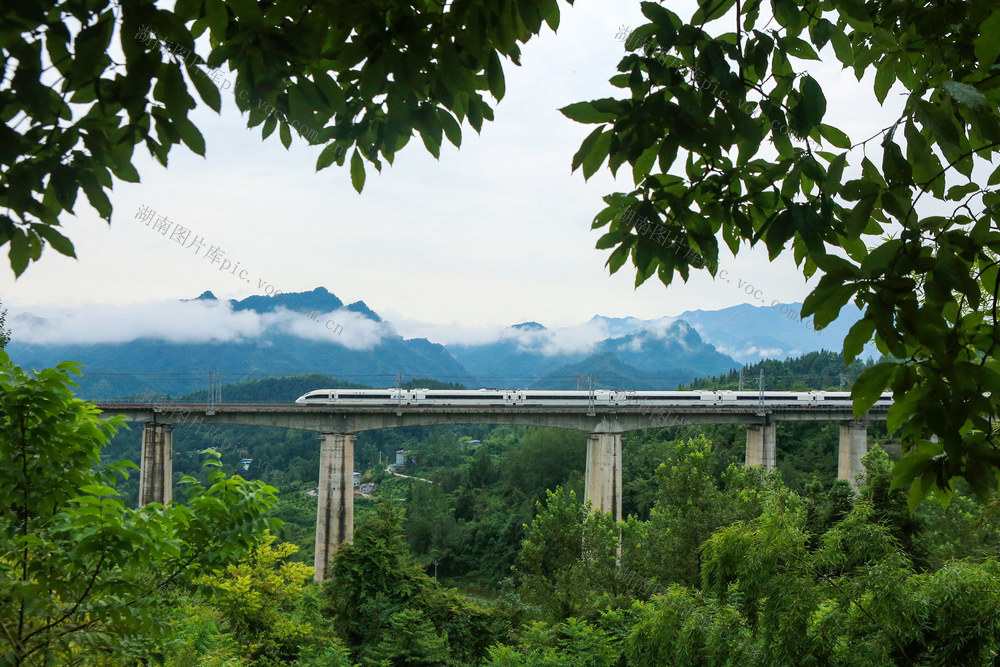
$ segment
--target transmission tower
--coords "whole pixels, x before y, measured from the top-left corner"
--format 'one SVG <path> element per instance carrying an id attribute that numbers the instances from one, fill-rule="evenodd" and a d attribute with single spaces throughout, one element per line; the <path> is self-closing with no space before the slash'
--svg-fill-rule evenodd
<path id="1" fill-rule="evenodd" d="M 221 402 L 222 370 L 215 370 L 213 371 L 208 371 L 208 380 L 206 404 L 206 414 L 214 414 L 216 405 Z"/>
<path id="2" fill-rule="evenodd" d="M 744 388 L 744 368 L 741 367 L 739 370 L 738 383 L 738 390 L 743 392 Z"/>
<path id="3" fill-rule="evenodd" d="M 762 366 L 757 381 L 759 388 L 759 403 L 758 414 L 764 414 L 764 371 Z"/>

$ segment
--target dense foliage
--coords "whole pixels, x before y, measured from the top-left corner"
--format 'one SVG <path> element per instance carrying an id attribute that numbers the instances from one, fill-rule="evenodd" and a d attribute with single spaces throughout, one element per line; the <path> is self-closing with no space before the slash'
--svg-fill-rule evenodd
<path id="1" fill-rule="evenodd" d="M 261 126 L 263 139 L 277 130 L 284 147 L 292 144 L 292 130 L 311 145 L 325 145 L 317 159 L 317 169 L 344 164 L 349 150 L 351 183 L 360 192 L 365 181 L 365 160 L 380 169 L 418 133 L 427 151 L 438 157 L 443 139 L 460 146 L 464 121 L 478 132 L 494 113 L 483 92 L 500 101 L 505 91 L 502 56 L 519 65 L 520 47 L 544 26 L 558 27 L 560 8 L 557 0 L 440 3 L 430 0 L 385 5 L 359 0 L 335 3 L 259 2 L 247 0 L 180 0 L 166 9 L 149 0 L 107 0 L 85 3 L 46 1 L 7 4 L 0 11 L 6 28 L 0 47 L 6 75 L 0 78 L 0 172 L 7 187 L 0 188 L 0 245 L 9 243 L 10 267 L 19 275 L 47 244 L 62 254 L 74 255 L 72 243 L 58 230 L 60 214 L 73 211 L 80 189 L 101 216 L 110 222 L 112 207 L 107 195 L 115 179 L 139 182 L 132 155 L 140 143 L 165 166 L 172 146 L 182 143 L 203 156 L 206 142 L 188 114 L 197 106 L 193 92 L 214 111 L 220 111 L 222 94 L 232 95 L 250 127 Z"/>
<path id="2" fill-rule="evenodd" d="M 871 360 L 863 361 L 856 359 L 846 365 L 842 353 L 823 350 L 804 354 L 799 357 L 780 360 L 766 359 L 744 366 L 743 371 L 735 370 L 721 376 L 699 378 L 683 389 L 721 389 L 736 390 L 740 388 L 740 378 L 743 377 L 743 389 L 747 391 L 759 390 L 758 380 L 763 372 L 765 391 L 779 390 L 806 391 L 813 389 L 831 391 L 849 391 L 859 376 L 875 364 Z"/>
<path id="3" fill-rule="evenodd" d="M 165 636 L 164 624 L 157 612 L 174 588 L 189 585 L 192 576 L 238 559 L 272 523 L 264 515 L 275 500 L 274 487 L 225 476 L 218 468 L 218 460 L 208 457 L 202 480 L 187 475 L 178 479 L 185 502 L 161 506 L 153 504 L 137 510 L 125 507 L 114 486 L 136 466 L 127 460 L 97 468 L 102 447 L 122 422 L 101 417 L 94 405 L 73 397 L 73 377 L 80 373 L 71 362 L 29 376 L 0 351 L 0 657 L 5 665 L 93 663 L 101 656 L 138 659 L 158 654 Z"/>
<path id="4" fill-rule="evenodd" d="M 854 386 L 855 413 L 861 416 L 887 387 L 899 397 L 889 415 L 889 432 L 901 431 L 907 457 L 897 468 L 897 483 L 910 485 L 914 504 L 933 489 L 945 503 L 951 497 L 952 479 L 965 478 L 979 494 L 997 490 L 1000 462 L 992 421 L 1000 406 L 1000 368 L 993 356 L 1000 337 L 996 313 L 1000 276 L 996 258 L 1000 248 L 1000 168 L 994 163 L 1000 148 L 1000 13 L 994 0 L 935 3 L 912 0 L 861 3 L 850 0 L 774 0 L 770 3 L 702 0 L 692 16 L 684 19 L 657 2 L 641 3 L 648 22 L 632 31 L 612 83 L 626 95 L 570 105 L 562 110 L 572 120 L 597 125 L 572 160 L 588 179 L 606 162 L 612 173 L 629 164 L 635 188 L 605 197 L 606 207 L 594 218 L 593 228 L 607 228 L 596 247 L 613 250 L 606 263 L 613 273 L 631 258 L 638 285 L 654 276 L 669 285 L 677 273 L 686 281 L 693 267 L 719 272 L 722 243 L 735 255 L 748 246 L 765 245 L 771 259 L 789 251 L 805 277 L 821 277 L 801 309 L 822 329 L 852 300 L 865 313 L 844 340 L 845 360 L 851 363 L 871 340 L 892 359 L 867 370 Z M 881 105 L 893 89 L 904 97 L 897 120 L 854 138 L 826 121 L 827 99 L 821 84 L 805 70 L 806 62 L 824 59 L 851 70 Z"/>
<path id="5" fill-rule="evenodd" d="M 5 308 L 0 307 L 0 350 L 4 349 L 10 340 L 10 330 L 5 327 L 7 312 Z"/>
<path id="6" fill-rule="evenodd" d="M 584 437 L 571 431 L 506 427 L 442 427 L 403 430 L 368 445 L 383 457 L 404 445 L 408 478 L 389 473 L 370 453 L 365 476 L 378 482 L 375 499 L 358 498 L 355 540 L 336 551 L 327 583 L 317 588 L 309 576 L 315 503 L 303 481 L 284 483 L 287 498 L 275 503 L 273 486 L 226 475 L 230 452 L 208 457 L 207 484 L 177 470 L 184 503 L 127 510 L 114 486 L 132 464 L 95 463 L 118 423 L 101 419 L 89 404 L 72 397 L 72 364 L 27 376 L 3 358 L 2 506 L 11 508 L 0 516 L 0 660 L 14 664 L 127 664 L 150 659 L 175 667 L 192 664 L 229 666 L 468 665 L 855 664 L 859 654 L 867 665 L 985 663 L 1000 657 L 999 533 L 975 498 L 961 491 L 947 508 L 927 503 L 911 514 L 903 491 L 891 488 L 892 462 L 877 446 L 868 455 L 859 493 L 832 478 L 834 453 L 817 450 L 793 430 L 782 436 L 783 469 L 794 471 L 794 490 L 780 474 L 742 466 L 743 433 L 735 426 L 705 427 L 699 435 L 662 428 L 631 434 L 625 443 L 627 521 L 617 524 L 582 501 Z M 297 457 L 316 470 L 315 441 L 261 442 L 284 465 Z M 192 445 L 203 446 L 204 433 L 182 446 L 178 435 L 177 465 L 194 466 Z M 820 467 L 812 473 L 794 467 L 807 460 Z M 265 516 L 286 518 L 282 527 Z"/>

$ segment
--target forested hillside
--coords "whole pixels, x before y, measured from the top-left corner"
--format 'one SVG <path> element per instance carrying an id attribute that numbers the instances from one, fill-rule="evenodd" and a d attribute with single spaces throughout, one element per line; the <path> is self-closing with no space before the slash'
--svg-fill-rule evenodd
<path id="1" fill-rule="evenodd" d="M 424 563 L 436 563 L 441 576 L 492 589 L 505 577 L 523 536 L 523 525 L 531 522 L 536 502 L 557 485 L 583 494 L 585 437 L 582 432 L 486 425 L 453 425 L 391 429 L 358 433 L 355 445 L 355 468 L 366 482 L 376 482 L 375 499 L 395 499 L 406 507 L 406 537 L 414 556 Z M 203 449 L 217 449 L 224 473 L 265 481 L 283 491 L 273 514 L 286 522 L 278 536 L 302 547 L 295 558 L 312 564 L 316 500 L 307 494 L 318 482 L 319 446 L 314 432 L 240 426 L 177 425 L 174 432 L 174 471 L 177 478 L 198 473 Z M 714 457 L 723 465 L 743 463 L 747 431 L 742 426 L 721 424 L 698 427 L 658 428 L 626 434 L 623 446 L 623 513 L 647 520 L 655 498 L 657 467 L 670 456 L 670 442 L 703 434 L 713 443 Z M 839 425 L 825 422 L 778 422 L 777 467 L 789 488 L 802 493 L 811 482 L 828 489 L 836 479 Z M 313 388 L 343 386 L 336 381 L 318 374 L 235 383 L 222 388 L 224 402 L 287 402 Z M 830 353 L 812 353 L 801 358 L 766 364 L 766 378 L 778 377 L 798 388 L 821 388 L 842 358 Z M 138 426 L 115 437 L 105 452 L 105 459 L 129 458 L 138 462 L 141 430 Z M 429 486 L 393 477 L 384 471 L 398 450 L 408 450 L 411 461 L 407 474 L 436 481 Z M 404 383 L 403 387 L 462 388 L 458 385 L 422 378 Z M 119 489 L 131 504 L 138 498 L 138 476 L 121 483 Z M 886 442 L 884 424 L 876 421 L 869 429 L 870 441 L 895 449 Z M 375 500 L 356 498 L 356 515 L 363 518 Z M 177 398 L 183 402 L 204 401 L 205 391 Z M 709 379 L 713 386 L 724 386 L 728 380 Z"/>
<path id="2" fill-rule="evenodd" d="M 764 389 L 768 391 L 779 390 L 804 391 L 811 390 L 850 391 L 855 380 L 866 370 L 874 366 L 876 361 L 855 359 L 845 368 L 843 353 L 822 350 L 783 360 L 766 359 L 756 363 L 745 365 L 742 371 L 745 390 L 759 390 L 758 381 L 763 371 Z M 685 388 L 694 389 L 738 389 L 741 372 L 737 369 L 724 375 L 697 379 Z"/>
<path id="3" fill-rule="evenodd" d="M 660 665 L 771 664 L 897 664 L 981 664 L 1000 649 L 999 532 L 989 509 L 958 489 L 947 510 L 927 502 L 910 514 L 903 491 L 891 490 L 891 459 L 874 446 L 858 494 L 844 481 L 834 481 L 837 425 L 783 424 L 778 433 L 778 471 L 743 467 L 744 431 L 733 425 L 656 429 L 628 434 L 623 444 L 624 522 L 618 525 L 583 503 L 586 434 L 568 430 L 484 425 L 394 429 L 358 435 L 355 467 L 376 490 L 356 499 L 354 541 L 338 549 L 326 584 L 311 583 L 319 448 L 314 433 L 243 427 L 177 426 L 174 442 L 175 499 L 156 524 L 126 523 L 112 530 L 119 552 L 85 538 L 23 541 L 25 553 L 46 550 L 46 560 L 28 555 L 24 564 L 77 559 L 100 584 L 70 593 L 88 602 L 89 622 L 105 629 L 101 639 L 67 626 L 36 636 L 26 650 L 85 656 L 89 643 L 114 644 L 113 665 L 151 658 L 166 665 L 493 665 Z M 33 495 L 20 477 L 6 487 L 13 512 L 19 511 L 22 487 L 38 512 L 54 488 L 71 488 L 66 471 L 92 479 L 84 496 L 68 501 L 80 531 L 95 519 L 91 508 L 106 507 L 131 518 L 137 475 L 114 461 L 137 456 L 139 430 L 118 433 L 101 451 L 102 471 L 92 470 L 92 459 L 73 455 L 77 435 L 63 436 L 64 466 L 31 469 L 52 478 Z M 232 400 L 267 401 L 330 383 L 328 377 L 306 376 L 241 383 L 222 390 Z M 28 416 L 54 403 L 43 394 L 66 380 L 51 374 L 44 381 L 3 383 L 3 410 Z M 773 367 L 789 379 L 803 368 L 822 376 L 831 358 L 816 358 Z M 150 536 L 171 530 L 186 556 L 180 561 Z M 403 478 L 384 469 L 397 449 L 407 450 Z M 10 428 L 0 441 L 26 449 L 35 440 Z M 134 622 L 121 622 L 120 605 L 145 610 Z M 102 553 L 114 553 L 122 564 L 102 574 Z M 25 596 L 6 584 L 0 593 L 13 601 Z M 29 628 L 46 623 L 26 606 Z M 64 389 L 59 401 L 86 409 Z M 0 620 L 9 625 L 11 607 L 4 607 Z M 44 612 L 59 619 L 59 604 Z M 28 420 L 38 429 L 55 422 Z"/>

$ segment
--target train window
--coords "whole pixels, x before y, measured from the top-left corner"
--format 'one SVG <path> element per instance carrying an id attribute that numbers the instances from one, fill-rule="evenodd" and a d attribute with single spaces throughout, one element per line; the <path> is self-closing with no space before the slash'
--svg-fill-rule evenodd
<path id="1" fill-rule="evenodd" d="M 453 394 L 435 395 L 428 395 L 423 398 L 430 399 L 449 399 L 472 400 L 480 400 L 484 398 L 503 398 L 503 394 L 489 394 L 476 392 L 476 394 L 466 395 Z"/>
<path id="2" fill-rule="evenodd" d="M 527 395 L 523 398 L 527 400 L 535 400 L 539 399 L 550 400 L 588 400 L 590 396 L 586 395 Z"/>

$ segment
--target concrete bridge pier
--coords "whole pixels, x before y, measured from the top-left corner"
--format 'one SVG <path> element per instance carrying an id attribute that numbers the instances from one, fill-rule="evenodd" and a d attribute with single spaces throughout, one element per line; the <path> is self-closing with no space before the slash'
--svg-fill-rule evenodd
<path id="1" fill-rule="evenodd" d="M 764 425 L 753 424 L 747 425 L 747 437 L 745 462 L 747 466 L 763 465 L 766 470 L 771 470 L 775 468 L 776 458 L 776 425 L 768 418 Z"/>
<path id="2" fill-rule="evenodd" d="M 622 437 L 620 433 L 591 433 L 588 435 L 585 492 L 586 499 L 591 501 L 594 510 L 612 514 L 616 522 L 622 520 Z"/>
<path id="3" fill-rule="evenodd" d="M 868 422 L 864 420 L 853 420 L 855 421 L 840 423 L 838 479 L 848 480 L 855 491 L 858 487 L 858 477 L 863 467 L 860 459 L 868 452 L 867 432 Z"/>
<path id="4" fill-rule="evenodd" d="M 315 544 L 315 568 L 314 581 L 321 582 L 326 579 L 330 560 L 341 544 L 353 540 L 353 507 L 354 495 L 353 480 L 355 435 L 347 433 L 325 433 L 320 436 L 321 442 L 319 476 L 318 505 Z"/>
<path id="5" fill-rule="evenodd" d="M 172 425 L 146 421 L 143 430 L 140 470 L 139 507 L 152 503 L 168 504 L 172 499 Z"/>

